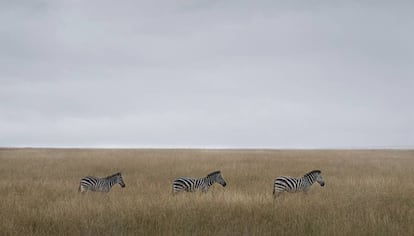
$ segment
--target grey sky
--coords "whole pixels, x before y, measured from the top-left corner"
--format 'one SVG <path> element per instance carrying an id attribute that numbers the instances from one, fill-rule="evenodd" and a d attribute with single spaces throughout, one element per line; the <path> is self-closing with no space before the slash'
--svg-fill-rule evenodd
<path id="1" fill-rule="evenodd" d="M 197 1 L 66 1 L 8 0 L 0 2 L 0 146 L 159 147 L 320 148 L 414 147 L 414 1 Z"/>

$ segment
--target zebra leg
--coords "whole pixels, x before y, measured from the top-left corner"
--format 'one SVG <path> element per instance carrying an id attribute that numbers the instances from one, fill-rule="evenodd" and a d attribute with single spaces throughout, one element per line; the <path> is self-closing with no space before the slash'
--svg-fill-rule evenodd
<path id="1" fill-rule="evenodd" d="M 202 186 L 201 189 L 202 194 L 203 193 L 207 193 L 208 189 L 209 189 L 208 186 Z"/>
<path id="2" fill-rule="evenodd" d="M 173 196 L 177 195 L 178 193 L 182 191 L 182 190 L 178 189 L 176 189 L 173 185 L 172 187 L 172 191 L 171 192 Z M 186 190 L 184 190 L 184 191 L 188 191 Z"/>
<path id="3" fill-rule="evenodd" d="M 79 192 L 81 193 L 85 193 L 87 190 L 84 186 L 80 185 L 79 188 Z"/>
<path id="4" fill-rule="evenodd" d="M 274 186 L 273 191 L 273 198 L 277 198 L 281 193 L 279 190 L 278 192 Z"/>
<path id="5" fill-rule="evenodd" d="M 278 198 L 280 196 L 281 192 L 277 191 L 274 190 L 273 193 L 273 198 Z"/>
<path id="6" fill-rule="evenodd" d="M 304 195 L 306 195 L 307 196 L 310 189 L 309 187 L 305 187 L 303 190 Z"/>

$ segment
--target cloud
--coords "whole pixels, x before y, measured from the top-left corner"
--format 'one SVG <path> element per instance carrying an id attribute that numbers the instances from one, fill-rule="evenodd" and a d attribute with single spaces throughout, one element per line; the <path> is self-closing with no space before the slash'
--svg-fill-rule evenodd
<path id="1" fill-rule="evenodd" d="M 0 146 L 138 146 L 279 147 L 387 147 L 412 146 L 414 112 L 410 109 L 413 99 L 414 51 L 413 16 L 409 10 L 413 3 L 406 1 L 370 3 L 357 1 L 342 3 L 263 1 L 253 3 L 246 1 L 124 1 L 121 5 L 108 1 L 22 1 L 2 3 L 0 35 L 0 110 Z"/>

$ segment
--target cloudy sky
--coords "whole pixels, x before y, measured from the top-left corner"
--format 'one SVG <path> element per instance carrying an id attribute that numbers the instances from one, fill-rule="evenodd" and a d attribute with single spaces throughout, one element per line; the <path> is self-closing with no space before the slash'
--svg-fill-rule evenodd
<path id="1" fill-rule="evenodd" d="M 223 0 L 113 1 L 1 0 L 0 5 L 0 147 L 160 147 L 277 148 L 333 148 L 414 147 L 414 1 L 261 1 Z"/>

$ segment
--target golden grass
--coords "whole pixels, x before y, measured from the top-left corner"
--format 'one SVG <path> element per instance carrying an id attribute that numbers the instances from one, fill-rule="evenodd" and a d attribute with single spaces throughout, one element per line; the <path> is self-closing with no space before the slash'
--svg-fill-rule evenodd
<path id="1" fill-rule="evenodd" d="M 0 149 L 0 235 L 7 235 L 414 235 L 414 151 L 311 151 L 231 150 L 93 150 L 71 149 Z M 277 200 L 272 199 L 273 180 L 280 175 L 299 176 L 312 169 L 321 169 L 326 182 L 325 188 L 314 185 L 308 194 L 284 194 Z M 186 193 L 171 196 L 171 184 L 173 179 L 180 176 L 201 177 L 214 170 L 221 170 L 227 184 L 226 189 L 216 184 L 207 194 Z M 109 193 L 78 193 L 79 180 L 85 175 L 106 176 L 116 172 L 122 172 L 127 187 L 123 189 L 117 184 Z"/>

